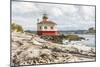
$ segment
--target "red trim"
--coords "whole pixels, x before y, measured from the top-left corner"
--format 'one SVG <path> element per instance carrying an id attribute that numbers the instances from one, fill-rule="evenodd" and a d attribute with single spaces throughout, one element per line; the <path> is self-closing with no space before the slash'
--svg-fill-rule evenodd
<path id="1" fill-rule="evenodd" d="M 40 35 L 48 35 L 53 36 L 58 35 L 58 31 L 37 31 L 37 34 Z"/>

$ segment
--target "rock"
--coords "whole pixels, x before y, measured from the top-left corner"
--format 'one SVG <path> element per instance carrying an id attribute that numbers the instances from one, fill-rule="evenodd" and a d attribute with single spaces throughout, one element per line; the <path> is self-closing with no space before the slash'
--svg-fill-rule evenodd
<path id="1" fill-rule="evenodd" d="M 45 54 L 50 55 L 51 54 L 51 50 L 45 49 L 41 49 L 40 54 Z"/>
<path id="2" fill-rule="evenodd" d="M 33 44 L 40 45 L 42 45 L 42 43 L 40 43 L 34 39 L 32 39 Z"/>
<path id="3" fill-rule="evenodd" d="M 24 33 L 12 33 L 12 46 L 11 51 L 12 49 L 11 64 L 14 65 L 23 65 L 38 64 L 58 63 L 74 62 L 81 61 L 87 61 L 89 59 L 90 61 L 95 60 L 95 49 L 93 48 L 80 45 L 65 45 L 54 43 L 47 41 L 46 41 L 42 39 L 38 36 L 34 34 Z M 83 56 L 88 56 L 86 57 Z"/>

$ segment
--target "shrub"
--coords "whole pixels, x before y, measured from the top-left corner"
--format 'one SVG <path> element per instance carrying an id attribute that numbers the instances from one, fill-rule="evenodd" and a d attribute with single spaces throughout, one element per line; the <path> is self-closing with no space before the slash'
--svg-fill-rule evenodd
<path id="1" fill-rule="evenodd" d="M 68 35 L 64 37 L 66 38 L 65 39 L 69 40 L 70 41 L 75 40 L 73 41 L 80 40 L 80 37 L 77 35 Z"/>
<path id="2" fill-rule="evenodd" d="M 65 39 L 71 41 L 77 41 L 82 39 L 85 40 L 85 38 L 84 37 L 80 37 L 77 35 L 70 35 L 64 36 L 66 35 L 62 35 L 58 36 L 41 36 L 41 38 L 45 39 L 43 40 L 51 41 L 55 43 L 57 43 L 62 44 L 62 40 Z"/>
<path id="3" fill-rule="evenodd" d="M 23 30 L 22 26 L 14 23 L 12 23 L 11 26 L 11 31 L 14 32 L 12 31 L 19 32 L 23 32 Z"/>

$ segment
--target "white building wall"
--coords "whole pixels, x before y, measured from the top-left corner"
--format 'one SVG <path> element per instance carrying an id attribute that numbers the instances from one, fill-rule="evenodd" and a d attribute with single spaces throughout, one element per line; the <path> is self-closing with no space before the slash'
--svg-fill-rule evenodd
<path id="1" fill-rule="evenodd" d="M 37 24 L 37 30 L 40 31 L 57 31 L 56 25 L 50 24 Z M 47 29 L 43 28 L 46 26 L 47 26 Z M 50 28 L 53 27 L 53 29 Z M 41 30 L 40 28 L 41 25 Z"/>

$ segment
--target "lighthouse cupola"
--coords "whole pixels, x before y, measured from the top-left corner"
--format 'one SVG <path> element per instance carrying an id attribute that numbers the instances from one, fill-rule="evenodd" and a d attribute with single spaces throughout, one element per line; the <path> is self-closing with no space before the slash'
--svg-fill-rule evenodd
<path id="1" fill-rule="evenodd" d="M 43 18 L 42 16 L 43 21 L 48 21 L 48 19 L 47 14 L 43 14 Z"/>

